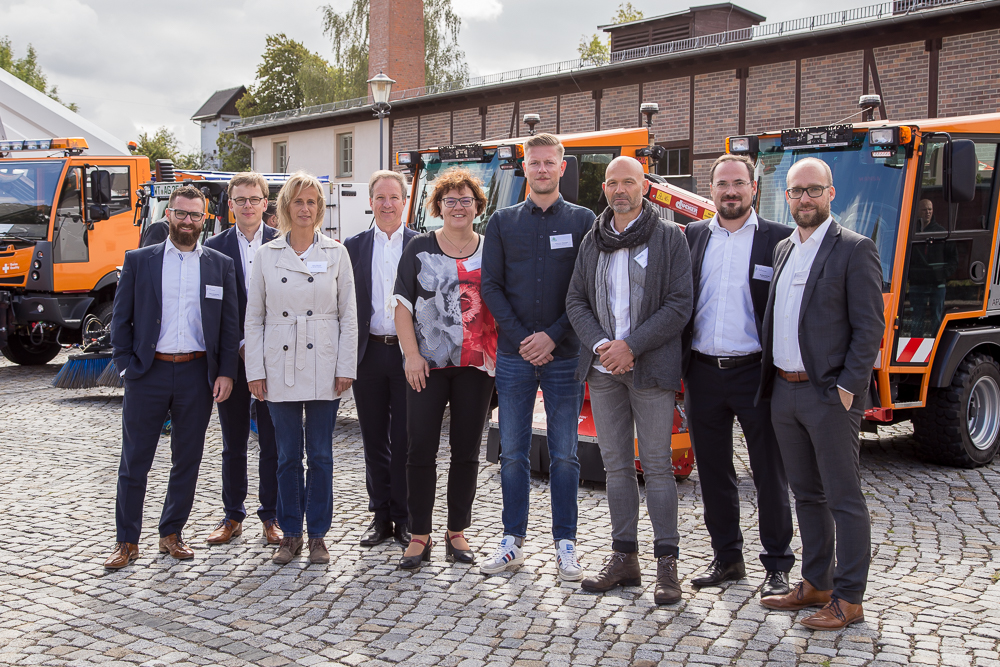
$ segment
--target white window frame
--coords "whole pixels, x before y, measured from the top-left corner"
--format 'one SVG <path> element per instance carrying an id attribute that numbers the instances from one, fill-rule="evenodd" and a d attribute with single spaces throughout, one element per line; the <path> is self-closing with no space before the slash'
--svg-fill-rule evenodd
<path id="1" fill-rule="evenodd" d="M 285 140 L 272 142 L 272 167 L 275 173 L 287 173 L 288 161 L 288 144 L 287 139 Z M 279 150 L 282 154 L 279 159 Z"/>
<path id="2" fill-rule="evenodd" d="M 353 131 L 349 131 L 336 134 L 337 158 L 337 178 L 349 178 L 353 177 L 353 159 L 354 155 L 353 136 Z M 346 139 L 349 143 L 348 147 L 344 145 Z"/>

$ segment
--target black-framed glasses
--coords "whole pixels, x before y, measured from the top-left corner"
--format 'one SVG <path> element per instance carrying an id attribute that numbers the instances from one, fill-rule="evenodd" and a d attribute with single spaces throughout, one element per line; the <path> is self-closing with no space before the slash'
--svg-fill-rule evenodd
<path id="1" fill-rule="evenodd" d="M 183 220 L 190 218 L 192 222 L 196 222 L 201 221 L 205 214 L 200 212 L 191 212 L 180 209 L 172 208 L 166 209 L 172 213 L 179 220 Z"/>
<path id="2" fill-rule="evenodd" d="M 460 203 L 462 207 L 467 208 L 471 206 L 474 201 L 474 197 L 466 197 L 458 198 L 446 197 L 441 200 L 441 202 L 445 208 L 453 208 Z"/>
<path id="3" fill-rule="evenodd" d="M 809 195 L 810 198 L 817 198 L 823 195 L 824 191 L 833 186 L 810 186 L 806 188 L 801 188 L 795 187 L 786 189 L 786 193 L 789 198 L 796 200 L 801 199 L 804 193 Z"/>
<path id="4" fill-rule="evenodd" d="M 249 202 L 253 206 L 257 206 L 267 199 L 263 197 L 237 197 L 230 200 L 238 207 L 242 207 Z"/>

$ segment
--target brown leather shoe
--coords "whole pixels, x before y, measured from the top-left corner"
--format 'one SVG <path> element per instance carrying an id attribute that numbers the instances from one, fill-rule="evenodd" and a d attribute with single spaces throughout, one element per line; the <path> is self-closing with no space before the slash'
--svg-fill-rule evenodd
<path id="1" fill-rule="evenodd" d="M 682 597 L 681 588 L 679 583 L 677 567 L 677 558 L 672 555 L 658 558 L 656 584 L 654 590 L 654 602 L 658 605 L 674 604 L 680 601 Z"/>
<path id="2" fill-rule="evenodd" d="M 849 603 L 834 596 L 829 603 L 818 612 L 802 620 L 802 625 L 815 630 L 837 630 L 853 623 L 865 620 L 862 604 L 855 604 Z"/>
<path id="3" fill-rule="evenodd" d="M 617 586 L 641 586 L 641 576 L 637 552 L 625 553 L 616 551 L 612 554 L 602 569 L 598 574 L 585 578 L 581 581 L 581 588 L 586 591 L 603 593 Z"/>
<path id="4" fill-rule="evenodd" d="M 242 535 L 242 523 L 231 519 L 223 519 L 218 523 L 216 527 L 207 539 L 207 544 L 226 544 L 233 538 Z"/>
<path id="5" fill-rule="evenodd" d="M 175 533 L 159 539 L 159 553 L 168 553 L 173 557 L 179 560 L 191 559 L 195 556 L 193 550 L 184 543 L 180 533 Z"/>
<path id="6" fill-rule="evenodd" d="M 283 534 L 279 527 L 276 519 L 274 518 L 263 521 L 263 535 L 265 538 L 267 544 L 280 544 Z"/>
<path id="7" fill-rule="evenodd" d="M 290 537 L 284 536 L 280 541 L 279 547 L 275 552 L 272 558 L 272 562 L 276 564 L 283 565 L 288 563 L 296 556 L 301 554 L 303 543 L 302 537 Z"/>
<path id="8" fill-rule="evenodd" d="M 117 542 L 111 554 L 106 560 L 104 564 L 104 568 L 115 570 L 123 568 L 138 558 L 139 554 L 137 544 L 121 542 Z"/>
<path id="9" fill-rule="evenodd" d="M 821 591 L 812 586 L 808 581 L 802 580 L 789 593 L 784 595 L 770 596 L 761 598 L 761 604 L 766 607 L 777 610 L 794 611 L 809 607 L 823 607 L 831 601 L 832 590 Z"/>
<path id="10" fill-rule="evenodd" d="M 310 538 L 308 541 L 309 555 L 310 562 L 314 564 L 328 564 L 330 561 L 330 556 L 323 538 Z"/>

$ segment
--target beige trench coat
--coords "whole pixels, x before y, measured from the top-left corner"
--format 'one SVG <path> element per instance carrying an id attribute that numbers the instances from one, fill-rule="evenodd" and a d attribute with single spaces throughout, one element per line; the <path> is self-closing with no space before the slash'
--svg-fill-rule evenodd
<path id="1" fill-rule="evenodd" d="M 245 324 L 245 362 L 248 381 L 267 379 L 267 401 L 288 402 L 337 399 L 351 396 L 350 390 L 337 397 L 335 390 L 335 377 L 356 379 L 358 325 L 352 265 L 346 247 L 321 233 L 304 263 L 282 236 L 262 246 L 255 257 L 248 297 Z"/>

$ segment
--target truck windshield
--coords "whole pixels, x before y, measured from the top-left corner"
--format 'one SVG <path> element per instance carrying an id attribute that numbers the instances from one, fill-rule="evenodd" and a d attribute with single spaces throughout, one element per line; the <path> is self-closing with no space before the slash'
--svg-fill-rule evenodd
<path id="1" fill-rule="evenodd" d="M 21 237 L 31 239 L 46 239 L 48 234 L 49 221 L 54 198 L 66 160 L 54 160 L 52 161 L 30 161 L 20 162 L 0 161 L 0 237 Z"/>
<path id="2" fill-rule="evenodd" d="M 497 158 L 495 150 L 487 151 L 483 162 L 441 162 L 436 155 L 423 156 L 425 163 L 419 175 L 415 196 L 414 223 L 410 226 L 419 232 L 431 231 L 441 227 L 443 223 L 442 219 L 433 217 L 427 212 L 425 205 L 433 189 L 433 182 L 437 176 L 450 168 L 458 166 L 467 169 L 481 181 L 488 203 L 484 211 L 474 222 L 475 229 L 481 233 L 493 212 L 498 209 L 513 205 L 520 202 L 525 198 L 526 180 L 523 176 L 517 176 L 515 168 L 501 170 L 501 161 Z"/>
<path id="3" fill-rule="evenodd" d="M 886 157 L 873 156 L 883 154 L 881 150 L 873 150 L 868 142 L 867 133 L 856 133 L 851 146 L 817 149 L 795 150 L 783 150 L 778 138 L 762 139 L 760 143 L 761 157 L 757 170 L 759 191 L 759 214 L 766 219 L 794 225 L 784 195 L 787 173 L 792 164 L 806 157 L 816 157 L 826 162 L 831 167 L 836 194 L 831 204 L 831 215 L 838 224 L 871 238 L 879 251 L 883 276 L 883 292 L 890 289 L 906 162 L 905 148 L 899 147 L 886 152 Z"/>

